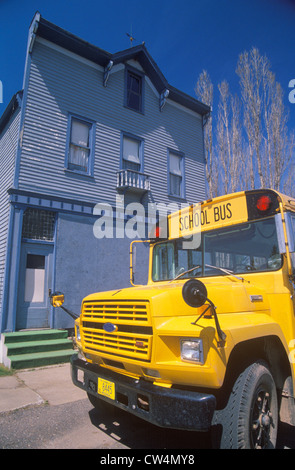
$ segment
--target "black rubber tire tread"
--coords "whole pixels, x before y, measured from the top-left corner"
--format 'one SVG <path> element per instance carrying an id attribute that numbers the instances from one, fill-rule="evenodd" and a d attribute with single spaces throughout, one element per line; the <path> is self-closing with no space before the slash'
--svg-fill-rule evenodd
<path id="1" fill-rule="evenodd" d="M 218 413 L 214 424 L 221 425 L 222 429 L 219 442 L 218 447 L 222 449 L 252 449 L 250 434 L 250 412 L 253 400 L 255 396 L 255 392 L 261 385 L 268 388 L 271 398 L 271 409 L 274 427 L 272 429 L 270 442 L 268 448 L 275 448 L 276 442 L 278 423 L 278 407 L 277 394 L 274 380 L 266 363 L 262 361 L 257 361 L 249 366 L 240 374 L 235 382 L 226 407 Z"/>

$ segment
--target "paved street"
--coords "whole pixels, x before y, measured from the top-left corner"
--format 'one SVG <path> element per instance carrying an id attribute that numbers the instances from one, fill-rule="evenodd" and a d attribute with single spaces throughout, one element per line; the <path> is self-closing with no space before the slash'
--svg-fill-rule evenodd
<path id="1" fill-rule="evenodd" d="M 21 371 L 11 377 L 0 377 L 0 423 L 0 449 L 142 449 L 181 449 L 185 452 L 201 449 L 211 449 L 210 440 L 208 434 L 162 429 L 152 425 L 121 410 L 104 404 L 99 410 L 95 410 L 86 397 L 85 392 L 74 386 L 71 381 L 69 363 L 61 366 L 42 368 L 31 371 Z M 284 449 L 295 449 L 295 428 L 283 423 L 277 448 Z"/>
<path id="2" fill-rule="evenodd" d="M 0 448 L 5 449 L 112 449 L 189 449 L 211 448 L 207 435 L 202 434 L 174 431 L 168 431 L 158 428 L 135 417 L 131 417 L 122 410 L 103 409 L 99 412 L 93 408 L 88 399 L 54 406 L 46 404 L 18 410 L 0 415 Z"/>
<path id="3" fill-rule="evenodd" d="M 193 449 L 210 447 L 210 443 L 207 435 L 202 434 L 160 429 L 119 409 L 103 404 L 100 410 L 95 410 L 88 400 L 86 393 L 73 385 L 70 374 L 70 364 L 61 365 L 22 371 L 10 377 L 0 377 L 0 449 L 47 449 L 151 449 L 180 448 Z"/>

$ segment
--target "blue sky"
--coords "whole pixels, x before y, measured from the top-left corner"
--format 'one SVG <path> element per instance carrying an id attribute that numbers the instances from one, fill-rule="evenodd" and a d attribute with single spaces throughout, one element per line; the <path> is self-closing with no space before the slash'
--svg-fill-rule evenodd
<path id="1" fill-rule="evenodd" d="M 277 79 L 282 85 L 285 95 L 285 104 L 290 114 L 290 126 L 295 130 L 295 104 L 291 104 L 288 99 L 289 91 L 288 85 L 290 80 L 295 78 L 295 0 L 106 0 L 0 0 L 0 78 L 3 88 L 3 103 L 0 103 L 0 116 L 15 92 L 22 88 L 22 84 L 28 29 L 34 14 L 38 10 L 44 18 L 96 45 L 110 52 L 115 52 L 128 48 L 130 44 L 125 32 L 132 32 L 135 37 L 134 46 L 145 41 L 147 48 L 170 84 L 189 94 L 194 96 L 194 88 L 199 75 L 203 69 L 207 69 L 216 88 L 219 82 L 224 79 L 228 80 L 233 91 L 237 89 L 238 81 L 235 71 L 239 53 L 254 46 L 269 58 Z"/>

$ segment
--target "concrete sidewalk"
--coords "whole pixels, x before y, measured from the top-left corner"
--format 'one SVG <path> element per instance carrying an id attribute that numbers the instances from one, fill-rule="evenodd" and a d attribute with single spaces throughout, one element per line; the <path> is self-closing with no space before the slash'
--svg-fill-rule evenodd
<path id="1" fill-rule="evenodd" d="M 0 377 L 0 414 L 29 406 L 34 406 L 46 403 L 50 405 L 57 405 L 75 401 L 87 398 L 86 392 L 73 385 L 71 377 L 70 367 L 69 363 L 31 369 L 17 371 L 13 376 L 8 376 Z"/>

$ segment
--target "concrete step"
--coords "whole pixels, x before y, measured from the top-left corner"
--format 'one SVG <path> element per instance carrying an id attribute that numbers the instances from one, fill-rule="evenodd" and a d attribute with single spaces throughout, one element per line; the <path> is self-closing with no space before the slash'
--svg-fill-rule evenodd
<path id="1" fill-rule="evenodd" d="M 71 356 L 75 353 L 72 341 L 68 338 L 68 334 L 67 330 L 53 330 L 48 329 L 44 330 L 28 330 L 9 333 L 5 333 L 1 335 L 0 356 L 0 362 L 4 364 L 7 368 L 20 369 L 69 362 Z"/>
<path id="2" fill-rule="evenodd" d="M 7 344 L 7 356 L 13 356 L 21 354 L 27 354 L 40 352 L 45 352 L 57 350 L 63 350 L 72 349 L 72 342 L 66 338 L 64 339 L 57 339 L 38 341 L 28 341 L 12 343 Z"/>
<path id="3" fill-rule="evenodd" d="M 68 334 L 67 330 L 47 329 L 42 330 L 30 330 L 20 331 L 8 333 L 3 333 L 5 344 L 12 343 L 20 342 L 35 341 L 50 339 L 56 339 L 67 338 Z"/>
<path id="4" fill-rule="evenodd" d="M 39 353 L 22 354 L 8 357 L 10 364 L 10 368 L 15 369 L 24 369 L 43 366 L 69 362 L 72 355 L 76 353 L 74 350 L 62 350 L 58 351 L 50 351 Z"/>

